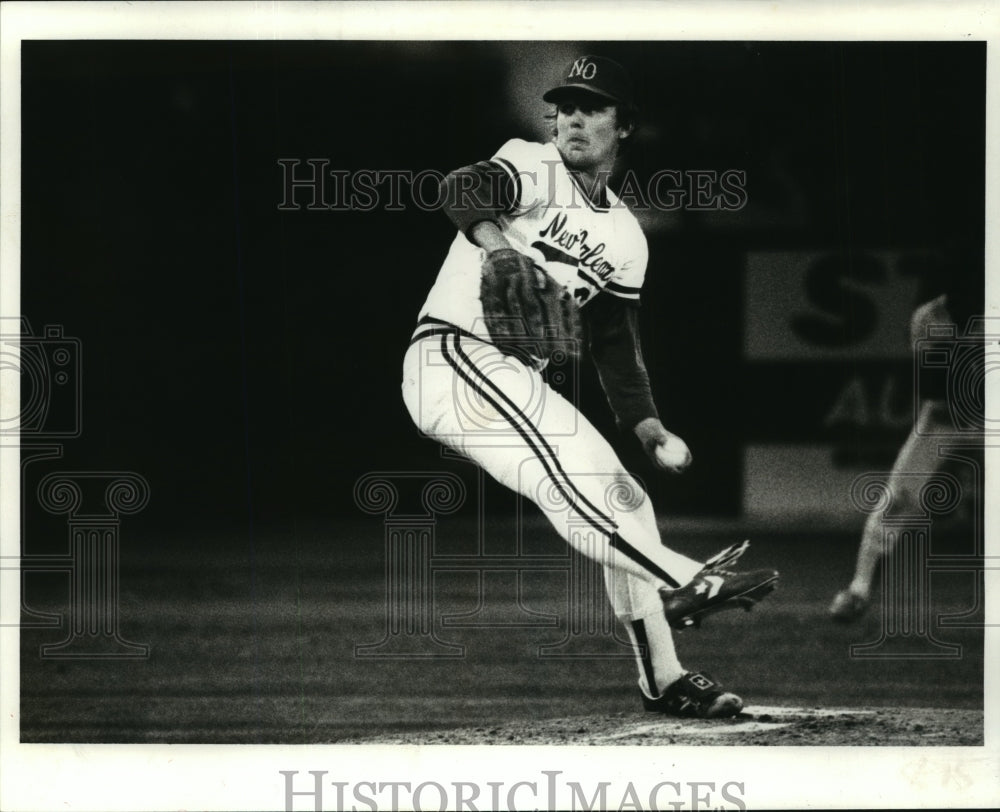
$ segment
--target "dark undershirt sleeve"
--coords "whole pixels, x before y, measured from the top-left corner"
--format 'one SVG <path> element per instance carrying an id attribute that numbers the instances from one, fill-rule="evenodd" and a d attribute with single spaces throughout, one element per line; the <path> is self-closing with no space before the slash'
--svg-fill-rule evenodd
<path id="1" fill-rule="evenodd" d="M 628 301 L 609 294 L 597 296 L 581 310 L 591 353 L 610 406 L 621 430 L 630 430 L 647 417 L 659 417 L 652 395 L 649 377 L 642 357 L 638 328 L 638 302 Z"/>
<path id="2" fill-rule="evenodd" d="M 491 161 L 484 161 L 452 171 L 442 182 L 440 193 L 444 211 L 455 226 L 466 235 L 475 224 L 485 221 L 496 222 L 501 215 L 512 212 L 518 204 L 516 182 L 504 167 Z"/>

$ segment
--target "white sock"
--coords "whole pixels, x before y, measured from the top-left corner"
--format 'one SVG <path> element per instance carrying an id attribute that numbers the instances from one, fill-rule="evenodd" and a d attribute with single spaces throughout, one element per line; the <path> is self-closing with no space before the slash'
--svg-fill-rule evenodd
<path id="1" fill-rule="evenodd" d="M 636 652 L 636 661 L 639 672 L 639 686 L 648 698 L 656 698 L 662 695 L 664 689 L 682 676 L 685 672 L 677 657 L 671 629 L 661 610 L 641 618 L 624 623 Z"/>

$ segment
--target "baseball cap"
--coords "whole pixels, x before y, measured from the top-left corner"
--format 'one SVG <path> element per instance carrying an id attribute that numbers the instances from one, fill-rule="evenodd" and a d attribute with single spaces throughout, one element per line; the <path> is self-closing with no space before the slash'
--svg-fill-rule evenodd
<path id="1" fill-rule="evenodd" d="M 614 102 L 629 106 L 633 105 L 633 91 L 631 79 L 623 67 L 609 58 L 591 55 L 586 55 L 574 59 L 564 72 L 564 79 L 560 84 L 543 94 L 543 101 L 557 103 L 571 91 L 582 90 L 604 97 Z"/>

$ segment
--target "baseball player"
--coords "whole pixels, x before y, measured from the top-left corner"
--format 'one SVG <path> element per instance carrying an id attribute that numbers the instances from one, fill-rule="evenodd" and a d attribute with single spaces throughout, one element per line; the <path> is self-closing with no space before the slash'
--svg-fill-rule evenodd
<path id="1" fill-rule="evenodd" d="M 934 332 L 952 335 L 935 341 L 940 354 L 951 358 L 954 365 L 963 368 L 980 388 L 954 391 L 952 397 L 965 399 L 960 405 L 965 414 L 976 412 L 975 403 L 983 404 L 982 374 L 974 374 L 976 368 L 983 371 L 982 334 L 967 335 L 973 318 L 984 312 L 982 287 L 968 269 L 976 266 L 970 261 L 962 261 L 958 268 L 951 269 L 938 289 L 944 291 L 915 309 L 910 322 L 910 340 L 915 350 L 919 340 L 928 338 Z M 950 445 L 957 445 L 949 410 L 947 384 L 940 376 L 921 375 L 917 382 L 918 407 L 915 421 L 895 460 L 887 482 L 893 512 L 904 512 L 918 507 L 921 491 L 946 461 L 939 449 L 942 436 L 950 438 Z M 872 512 L 866 517 L 851 583 L 834 596 L 828 610 L 830 616 L 835 622 L 850 623 L 864 616 L 869 607 L 874 577 L 883 558 L 892 554 L 898 535 L 883 533 L 883 513 Z M 982 444 L 982 434 L 971 430 L 962 439 L 963 444 Z M 961 355 L 956 345 L 960 342 L 978 351 L 976 356 Z M 961 370 L 951 370 L 950 375 L 960 381 L 963 377 Z"/>
<path id="2" fill-rule="evenodd" d="M 647 710 L 676 715 L 715 718 L 739 714 L 744 702 L 705 674 L 686 671 L 676 656 L 671 630 L 699 624 L 702 616 L 722 609 L 751 606 L 774 588 L 779 574 L 771 569 L 737 573 L 728 569 L 748 546 L 743 541 L 702 564 L 662 545 L 649 497 L 618 459 L 610 444 L 570 402 L 549 386 L 543 374 L 547 365 L 565 360 L 587 345 L 620 428 L 634 433 L 657 468 L 679 472 L 693 459 L 683 440 L 665 429 L 658 416 L 639 345 L 636 317 L 649 251 L 637 220 L 606 185 L 623 142 L 633 133 L 635 112 L 631 82 L 622 66 L 601 56 L 582 56 L 570 64 L 561 83 L 542 96 L 555 106 L 554 138 L 546 144 L 510 139 L 488 160 L 453 171 L 444 182 L 445 210 L 458 232 L 423 307 L 404 361 L 403 396 L 409 412 L 420 431 L 473 460 L 504 485 L 536 503 L 567 543 L 603 565 L 609 597 L 635 648 L 643 703 Z"/>

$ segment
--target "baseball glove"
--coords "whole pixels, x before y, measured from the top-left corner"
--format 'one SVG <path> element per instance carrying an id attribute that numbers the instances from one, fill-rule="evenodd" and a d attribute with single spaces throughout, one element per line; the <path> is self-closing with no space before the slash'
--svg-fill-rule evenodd
<path id="1" fill-rule="evenodd" d="M 546 358 L 557 352 L 563 352 L 570 356 L 578 355 L 580 343 L 579 307 L 570 292 L 556 283 L 542 270 L 536 267 L 528 257 L 513 249 L 500 249 L 487 254 L 482 267 L 480 294 L 487 328 L 493 341 L 502 349 Z"/>

